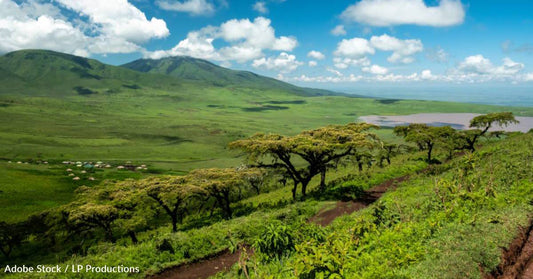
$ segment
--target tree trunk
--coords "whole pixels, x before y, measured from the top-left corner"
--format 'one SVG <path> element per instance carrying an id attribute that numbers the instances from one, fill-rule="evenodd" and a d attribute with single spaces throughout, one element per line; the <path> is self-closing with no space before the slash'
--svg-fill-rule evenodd
<path id="1" fill-rule="evenodd" d="M 296 195 L 298 183 L 296 180 L 293 180 L 294 184 L 292 190 L 292 194 L 293 200 L 296 200 Z"/>
<path id="2" fill-rule="evenodd" d="M 301 193 L 302 191 L 302 197 L 305 198 L 306 196 L 306 189 L 309 183 L 309 180 L 306 180 L 301 182 L 302 186 Z"/>
<path id="3" fill-rule="evenodd" d="M 324 192 L 326 188 L 326 182 L 325 184 L 326 176 L 326 170 L 325 168 L 321 170 L 321 174 L 320 187 L 319 191 L 322 192 Z"/>
<path id="4" fill-rule="evenodd" d="M 230 204 L 229 192 L 224 192 L 223 195 L 223 199 L 224 199 L 222 203 L 223 203 L 223 209 L 225 213 L 225 218 L 229 220 L 232 216 L 232 212 Z"/>
<path id="5" fill-rule="evenodd" d="M 136 236 L 135 231 L 131 230 L 129 230 L 128 232 L 128 236 L 129 235 L 131 239 L 133 244 L 137 244 L 138 242 L 138 240 Z"/>
<path id="6" fill-rule="evenodd" d="M 428 156 L 427 157 L 428 163 L 431 163 L 432 157 L 432 152 L 433 146 L 432 144 L 428 144 L 428 154 L 427 154 Z"/>
<path id="7" fill-rule="evenodd" d="M 177 232 L 177 227 L 178 219 L 177 214 L 173 214 L 172 216 L 171 214 L 172 226 L 172 232 Z"/>

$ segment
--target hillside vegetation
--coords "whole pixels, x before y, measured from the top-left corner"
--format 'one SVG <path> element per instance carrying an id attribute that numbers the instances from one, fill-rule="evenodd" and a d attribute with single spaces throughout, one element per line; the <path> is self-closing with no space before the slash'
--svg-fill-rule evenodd
<path id="1" fill-rule="evenodd" d="M 520 226 L 528 225 L 533 202 L 533 131 L 526 134 L 488 131 L 492 126 L 516 123 L 514 115 L 533 115 L 532 108 L 510 108 L 452 103 L 371 99 L 342 96 L 326 91 L 305 89 L 250 73 L 228 70 L 202 60 L 184 57 L 135 61 L 122 67 L 106 65 L 94 60 L 48 51 L 20 51 L 0 56 L 0 81 L 7 86 L 0 88 L 0 118 L 5 120 L 0 131 L 0 261 L 7 264 L 112 267 L 129 268 L 126 272 L 110 273 L 4 274 L 14 278 L 141 278 L 188 265 L 209 257 L 237 252 L 240 258 L 232 269 L 215 276 L 231 278 L 479 278 L 497 267 L 502 247 L 507 247 Z M 407 114 L 421 112 L 477 112 L 486 114 L 473 118 L 467 131 L 417 124 L 387 129 L 356 121 L 358 116 L 370 114 Z M 340 203 L 358 203 L 357 212 L 334 220 L 330 226 L 320 227 L 322 213 L 338 208 Z M 374 197 L 372 189 L 382 189 Z"/>
<path id="2" fill-rule="evenodd" d="M 72 199 L 74 189 L 79 186 L 96 184 L 107 178 L 139 177 L 148 174 L 180 174 L 199 167 L 231 167 L 241 163 L 240 154 L 227 148 L 228 142 L 260 132 L 289 135 L 330 124 L 344 124 L 352 122 L 359 116 L 373 114 L 407 114 L 421 112 L 475 112 L 484 113 L 503 110 L 511 111 L 518 115 L 533 115 L 532 108 L 501 107 L 439 102 L 397 100 L 389 101 L 321 94 L 253 74 L 225 69 L 201 60 L 189 58 L 170 58 L 162 60 L 139 60 L 134 65 L 148 65 L 141 70 L 160 74 L 138 72 L 130 69 L 103 64 L 95 60 L 50 51 L 27 50 L 10 53 L 0 57 L 0 117 L 3 121 L 0 131 L 0 162 L 2 169 L 1 200 L 4 207 L 0 219 L 6 221 L 22 220 L 32 213 L 62 204 Z M 135 165 L 149 165 L 145 174 L 125 171 L 98 171 L 94 181 L 87 181 L 88 175 L 75 182 L 67 174 L 61 161 L 108 162 L 115 168 L 128 163 Z M 375 132 L 386 139 L 396 140 L 388 128 Z M 213 78 L 210 73 L 224 78 L 224 84 L 213 85 L 207 79 Z M 51 182 L 45 191 L 36 181 Z M 243 75 L 259 86 L 253 86 L 242 80 Z M 182 62 L 166 75 L 167 70 L 178 61 Z M 194 80 L 185 78 L 194 74 L 199 73 Z M 37 164 L 46 160 L 50 165 Z"/>

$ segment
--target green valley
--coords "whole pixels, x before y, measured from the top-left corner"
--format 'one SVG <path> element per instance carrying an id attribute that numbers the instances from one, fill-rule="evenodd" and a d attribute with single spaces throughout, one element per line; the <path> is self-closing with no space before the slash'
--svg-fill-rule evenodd
<path id="1" fill-rule="evenodd" d="M 200 261 L 238 252 L 237 263 L 216 278 L 431 278 L 434 273 L 443 278 L 478 278 L 496 269 L 501 252 L 499 248 L 508 246 L 520 226 L 527 226 L 533 198 L 531 172 L 533 133 L 490 133 L 488 129 L 502 114 L 509 123 L 517 116 L 533 116 L 532 107 L 510 107 L 431 101 L 375 99 L 318 89 L 303 88 L 245 71 L 235 71 L 192 57 L 173 57 L 156 60 L 142 59 L 120 66 L 107 65 L 95 60 L 45 50 L 22 50 L 0 56 L 0 205 L 0 259 L 7 264 L 109 266 L 137 267 L 139 272 L 60 274 L 8 274 L 8 278 L 110 278 L 163 276 Z M 484 113 L 469 131 L 413 125 L 410 131 L 355 123 L 361 115 L 400 115 L 430 113 Z M 339 218 L 328 226 L 316 225 L 326 213 L 351 204 L 356 212 Z"/>

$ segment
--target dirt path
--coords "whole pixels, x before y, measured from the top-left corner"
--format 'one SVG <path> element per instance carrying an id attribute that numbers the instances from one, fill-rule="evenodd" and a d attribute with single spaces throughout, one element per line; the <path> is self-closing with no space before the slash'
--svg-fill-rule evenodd
<path id="1" fill-rule="evenodd" d="M 485 276 L 485 279 L 533 279 L 533 219 L 529 226 L 521 229 L 519 234 L 513 241 L 508 248 L 504 248 L 501 257 L 500 264 L 495 271 Z"/>
<path id="2" fill-rule="evenodd" d="M 354 212 L 362 209 L 373 203 L 377 200 L 387 191 L 396 187 L 400 183 L 408 179 L 409 175 L 404 176 L 400 177 L 389 180 L 366 191 L 362 197 L 352 201 L 342 202 L 344 201 L 338 201 L 334 208 L 327 210 L 318 212 L 317 214 L 309 219 L 309 221 L 318 224 L 322 226 L 327 226 L 334 220 L 338 217 L 346 214 L 350 214 Z"/>
<path id="3" fill-rule="evenodd" d="M 239 250 L 232 254 L 228 251 L 224 251 L 220 253 L 194 263 L 182 265 L 167 269 L 158 274 L 146 278 L 150 279 L 203 279 L 214 275 L 219 272 L 227 270 L 240 259 L 241 250 Z M 362 197 L 353 201 L 343 202 L 339 201 L 333 209 L 318 212 L 317 214 L 309 219 L 309 222 L 313 222 L 323 226 L 327 226 L 337 217 L 363 209 L 377 200 L 388 190 L 395 188 L 399 183 L 408 179 L 410 175 L 400 177 L 389 180 L 366 191 Z"/>
<path id="4" fill-rule="evenodd" d="M 160 273 L 146 278 L 151 279 L 194 279 L 207 278 L 216 274 L 219 272 L 228 270 L 239 260 L 241 253 L 241 249 L 234 253 L 230 253 L 230 251 L 226 250 L 225 251 L 194 263 L 182 265 L 172 268 L 167 269 Z"/>

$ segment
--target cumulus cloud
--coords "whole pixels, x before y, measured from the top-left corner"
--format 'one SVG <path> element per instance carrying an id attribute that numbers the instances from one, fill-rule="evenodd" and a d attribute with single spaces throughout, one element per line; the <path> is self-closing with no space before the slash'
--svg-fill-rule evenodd
<path id="1" fill-rule="evenodd" d="M 318 83 L 330 83 L 351 82 L 357 82 L 364 79 L 363 78 L 363 77 L 359 75 L 350 74 L 349 76 L 308 76 L 304 74 L 296 77 L 287 77 L 281 76 L 282 80 L 287 81 L 313 82 Z"/>
<path id="2" fill-rule="evenodd" d="M 437 6 L 427 6 L 423 0 L 363 0 L 348 7 L 341 15 L 343 19 L 373 26 L 388 26 L 408 24 L 427 26 L 441 27 L 457 25 L 463 23 L 465 15 L 465 10 L 460 0 L 441 0 Z"/>
<path id="3" fill-rule="evenodd" d="M 297 45 L 297 41 L 295 38 L 282 36 L 276 39 L 274 29 L 270 24 L 272 23 L 269 19 L 262 17 L 258 17 L 252 22 L 248 19 L 243 19 L 239 20 L 235 19 L 230 20 L 224 23 L 220 27 L 220 35 L 225 41 L 232 42 L 243 40 L 243 45 L 244 44 L 259 48 L 265 48 L 283 51 L 292 51 Z"/>
<path id="4" fill-rule="evenodd" d="M 345 30 L 344 25 L 338 25 L 330 31 L 331 34 L 336 36 L 340 36 L 345 35 L 348 33 Z"/>
<path id="5" fill-rule="evenodd" d="M 383 75 L 388 73 L 388 69 L 384 67 L 382 67 L 378 65 L 373 65 L 369 67 L 364 67 L 363 66 L 362 71 L 365 72 L 377 75 Z"/>
<path id="6" fill-rule="evenodd" d="M 325 55 L 318 51 L 313 50 L 309 52 L 308 52 L 307 56 L 311 58 L 318 59 L 316 60 L 321 60 L 325 58 Z"/>
<path id="7" fill-rule="evenodd" d="M 333 59 L 334 65 L 335 67 L 341 69 L 345 69 L 349 67 L 350 66 L 368 66 L 372 63 L 370 61 L 367 57 L 357 58 L 359 59 L 345 58 L 336 57 Z"/>
<path id="8" fill-rule="evenodd" d="M 293 37 L 283 36 L 277 37 L 269 19 L 262 17 L 258 17 L 252 21 L 248 19 L 233 19 L 225 22 L 218 26 L 209 26 L 196 31 L 189 32 L 186 38 L 178 43 L 175 47 L 169 50 L 162 50 L 151 52 L 145 52 L 145 57 L 156 58 L 167 56 L 185 55 L 198 58 L 222 61 L 236 61 L 241 63 L 260 58 L 264 56 L 263 50 L 284 51 L 291 51 L 298 45 L 298 41 Z M 218 49 L 212 44 L 216 40 L 222 40 L 229 44 Z"/>
<path id="9" fill-rule="evenodd" d="M 115 0 L 104 1 L 100 0 L 91 1 L 85 0 L 56 0 L 54 5 L 33 0 L 25 1 L 19 4 L 10 0 L 1 0 L 0 5 L 0 52 L 6 52 L 20 49 L 37 48 L 54 50 L 88 57 L 92 53 L 127 53 L 142 50 L 141 44 L 153 38 L 162 38 L 168 36 L 169 32 L 164 21 L 156 18 L 147 19 L 145 14 L 127 1 Z M 78 19 L 70 21 L 62 13 L 61 8 L 75 12 L 80 15 Z"/>
<path id="10" fill-rule="evenodd" d="M 154 38 L 163 38 L 169 35 L 169 31 L 164 20 L 155 18 L 147 19 L 144 13 L 128 2 L 121 0 L 55 0 L 67 8 L 72 10 L 83 16 L 87 16 L 92 24 L 94 30 L 108 37 L 117 37 L 133 43 L 142 43 Z"/>
<path id="11" fill-rule="evenodd" d="M 481 55 L 474 55 L 465 58 L 462 62 L 460 62 L 457 68 L 458 72 L 473 74 L 484 75 L 493 75 L 497 76 L 506 75 L 513 75 L 518 73 L 524 68 L 524 64 L 522 63 L 515 62 L 509 58 L 504 58 L 501 66 L 495 66 L 490 60 L 486 58 Z"/>
<path id="12" fill-rule="evenodd" d="M 344 39 L 338 44 L 336 49 L 334 53 L 337 56 L 342 56 L 350 58 L 362 58 L 369 54 L 373 55 L 375 53 L 375 49 L 371 46 L 369 41 L 365 39 L 361 38 L 354 38 L 352 39 Z"/>
<path id="13" fill-rule="evenodd" d="M 70 23 L 62 19 L 56 19 L 49 15 L 28 11 L 25 5 L 18 5 L 14 2 L 10 1 L 0 1 L 0 38 L 0 52 L 6 52 L 28 48 L 39 48 L 48 49 L 77 54 L 78 55 L 87 56 L 88 52 L 86 48 L 86 37 L 80 30 L 76 28 Z M 33 4 L 40 5 L 34 1 Z M 53 13 L 58 12 L 54 10 Z"/>
<path id="14" fill-rule="evenodd" d="M 268 13 L 268 8 L 266 7 L 266 3 L 262 1 L 257 1 L 253 6 L 253 10 L 257 11 L 257 12 L 265 14 L 266 13 Z"/>
<path id="15" fill-rule="evenodd" d="M 386 34 L 379 36 L 374 36 L 370 39 L 371 45 L 377 49 L 384 51 L 393 51 L 392 55 L 388 57 L 388 61 L 392 63 L 412 63 L 414 60 L 413 55 L 423 50 L 423 43 L 419 40 L 414 40 L 410 39 L 406 40 L 401 40 L 390 36 Z"/>
<path id="16" fill-rule="evenodd" d="M 188 13 L 195 16 L 202 15 L 210 15 L 215 12 L 215 8 L 213 4 L 204 0 L 198 0 L 176 1 L 160 0 L 156 1 L 156 5 L 160 7 L 161 9 L 171 11 L 183 12 Z"/>
<path id="17" fill-rule="evenodd" d="M 293 71 L 297 69 L 297 68 L 304 63 L 297 61 L 295 56 L 287 53 L 283 52 L 276 57 L 263 58 L 257 59 L 253 61 L 252 66 L 256 68 L 265 68 L 269 70 L 277 70 L 283 73 L 288 73 Z"/>
<path id="18" fill-rule="evenodd" d="M 318 63 L 317 62 L 312 60 L 313 61 L 309 61 L 308 64 L 309 67 L 314 67 L 318 65 Z"/>
<path id="19" fill-rule="evenodd" d="M 334 64 L 336 68 L 343 69 L 347 68 L 352 65 L 355 66 L 363 66 L 368 67 L 370 64 L 370 60 L 368 59 L 368 55 L 374 55 L 376 50 L 383 51 L 391 51 L 392 55 L 388 57 L 388 61 L 392 63 L 402 63 L 406 64 L 414 61 L 413 55 L 423 50 L 423 45 L 421 41 L 412 39 L 402 40 L 385 34 L 380 36 L 373 36 L 368 40 L 364 38 L 360 38 L 344 39 L 338 43 L 336 50 L 334 52 Z"/>
<path id="20" fill-rule="evenodd" d="M 437 78 L 432 74 L 431 70 L 423 70 L 420 75 L 421 79 L 426 80 L 434 80 Z"/>

